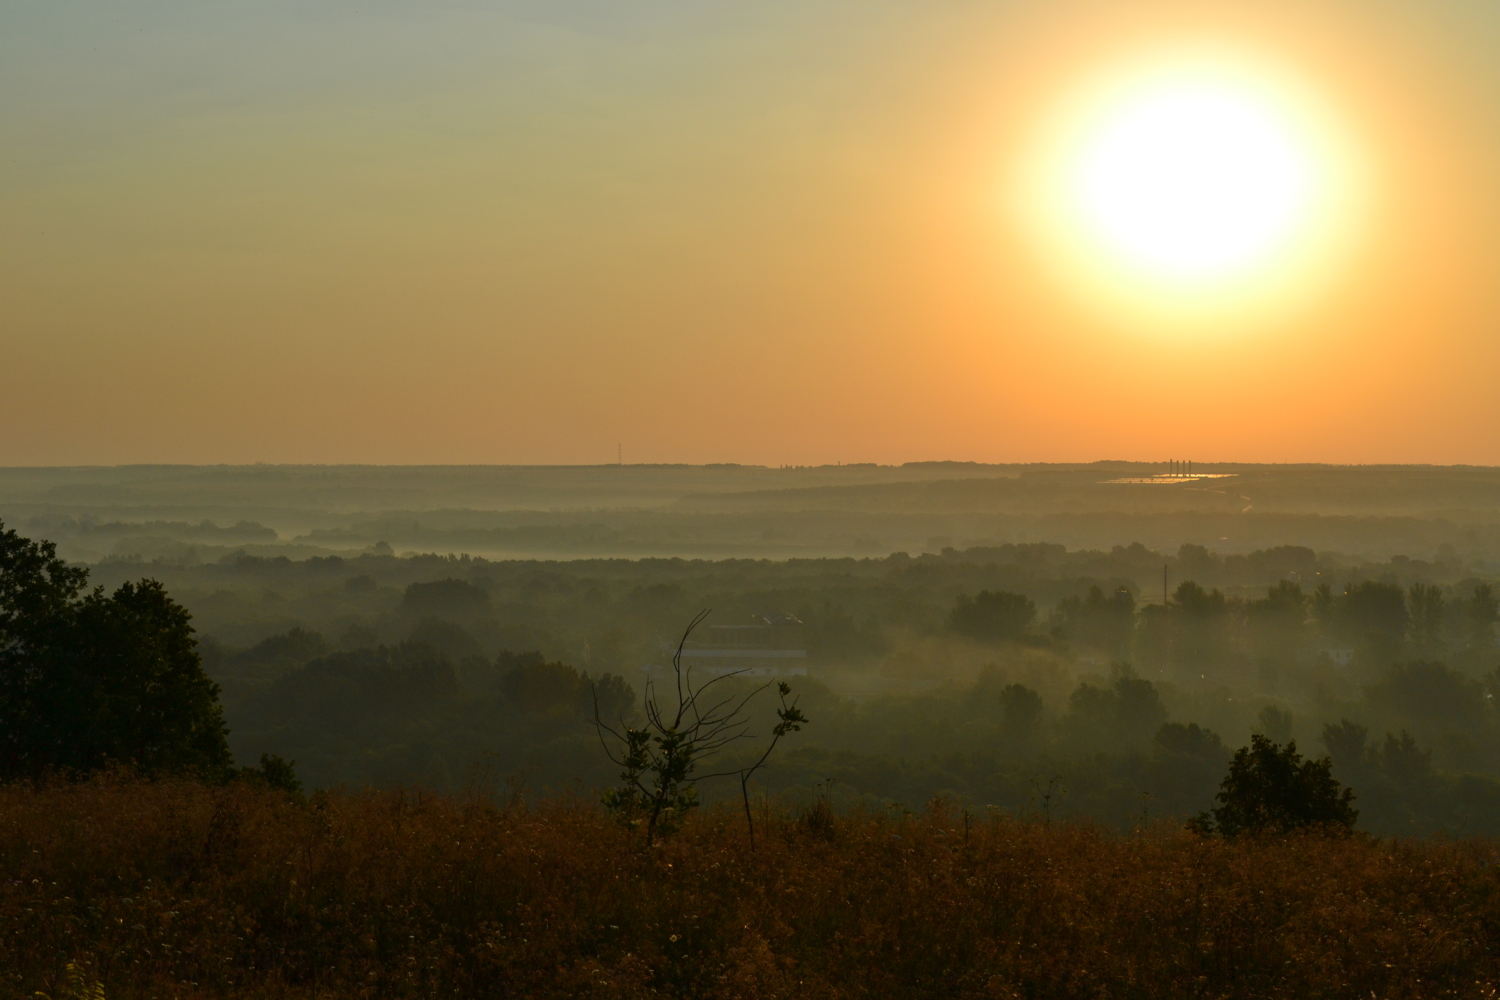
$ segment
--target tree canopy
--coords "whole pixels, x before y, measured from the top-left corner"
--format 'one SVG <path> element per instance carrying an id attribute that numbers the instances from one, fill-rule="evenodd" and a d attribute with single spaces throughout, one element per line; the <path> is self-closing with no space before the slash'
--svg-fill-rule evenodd
<path id="1" fill-rule="evenodd" d="M 1353 806 L 1353 792 L 1332 777 L 1330 759 L 1306 760 L 1297 752 L 1294 740 L 1280 746 L 1261 734 L 1253 734 L 1250 746 L 1238 749 L 1216 799 L 1221 805 L 1195 819 L 1191 826 L 1204 832 L 1215 831 L 1227 836 L 1286 833 L 1298 829 L 1319 826 L 1338 829 L 1352 829 L 1359 813 Z"/>
<path id="2" fill-rule="evenodd" d="M 52 770 L 86 772 L 111 763 L 129 763 L 149 773 L 187 771 L 217 777 L 228 774 L 231 762 L 219 700 L 219 687 L 204 672 L 188 614 L 155 580 L 126 583 L 107 596 L 101 587 L 86 591 L 88 570 L 59 561 L 52 543 L 31 541 L 12 530 L 0 530 L 0 777 L 26 777 Z"/>
<path id="3" fill-rule="evenodd" d="M 1025 595 L 1001 591 L 996 592 L 982 591 L 975 596 L 959 595 L 950 617 L 950 624 L 957 633 L 983 640 L 1014 640 L 1025 634 L 1035 621 L 1037 614 L 1035 604 Z"/>

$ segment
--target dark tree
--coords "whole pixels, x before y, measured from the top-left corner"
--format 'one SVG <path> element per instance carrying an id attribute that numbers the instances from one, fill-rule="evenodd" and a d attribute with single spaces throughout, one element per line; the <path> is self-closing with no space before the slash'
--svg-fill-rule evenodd
<path id="1" fill-rule="evenodd" d="M 1488 651 L 1493 645 L 1495 622 L 1500 616 L 1492 586 L 1486 582 L 1475 585 L 1471 599 L 1465 602 L 1463 608 L 1468 642 L 1472 647 Z"/>
<path id="2" fill-rule="evenodd" d="M 1416 722 L 1430 731 L 1458 731 L 1480 735 L 1489 728 L 1492 709 L 1483 683 L 1438 662 L 1415 661 L 1389 667 L 1375 683 L 1366 686 L 1365 699 L 1388 716 Z"/>
<path id="3" fill-rule="evenodd" d="M 551 716 L 577 713 L 587 716 L 592 714 L 596 706 L 605 718 L 618 719 L 632 711 L 636 703 L 635 691 L 624 678 L 604 672 L 596 679 L 560 662 L 545 662 L 538 656 L 533 660 L 502 652 L 500 663 L 515 662 L 501 675 L 500 683 L 501 691 L 510 703 L 525 714 Z"/>
<path id="4" fill-rule="evenodd" d="M 412 583 L 406 588 L 398 612 L 414 617 L 445 617 L 472 618 L 485 616 L 490 611 L 490 598 L 487 591 L 465 580 L 450 578 L 436 581 Z"/>
<path id="5" fill-rule="evenodd" d="M 1035 604 L 1023 594 L 982 591 L 973 598 L 965 595 L 959 597 L 951 614 L 950 623 L 955 632 L 975 638 L 990 640 L 1011 640 L 1019 638 L 1029 630 L 1036 618 Z"/>
<path id="6" fill-rule="evenodd" d="M 1233 657 L 1232 631 L 1235 621 L 1234 606 L 1219 589 L 1208 590 L 1193 580 L 1185 580 L 1176 587 L 1166 608 L 1165 624 L 1168 629 L 1166 655 L 1179 671 L 1204 674 L 1214 666 L 1226 663 Z"/>
<path id="7" fill-rule="evenodd" d="M 1099 586 L 1093 584 L 1084 598 L 1072 597 L 1059 602 L 1056 615 L 1064 634 L 1071 639 L 1114 656 L 1125 656 L 1135 619 L 1135 600 L 1129 589 L 1122 586 L 1107 596 Z"/>
<path id="8" fill-rule="evenodd" d="M 1020 737 L 1029 737 L 1039 721 L 1043 708 L 1042 700 L 1039 693 L 1019 684 L 1012 683 L 1006 686 L 999 695 L 1002 722 L 1008 734 Z"/>
<path id="9" fill-rule="evenodd" d="M 1309 599 L 1302 591 L 1300 584 L 1282 580 L 1275 587 L 1269 588 L 1264 599 L 1251 601 L 1245 606 L 1246 618 L 1255 651 L 1264 657 L 1289 657 L 1298 649 L 1307 618 Z"/>
<path id="10" fill-rule="evenodd" d="M 260 725 L 285 725 L 291 719 L 329 731 L 351 732 L 372 717 L 398 717 L 452 702 L 460 695 L 456 673 L 450 659 L 425 644 L 403 643 L 397 646 L 333 653 L 284 674 L 239 709 L 241 719 Z"/>
<path id="11" fill-rule="evenodd" d="M 1210 729 L 1202 728 L 1197 724 L 1164 723 L 1154 736 L 1154 743 L 1163 751 L 1211 760 L 1222 764 L 1228 752 L 1220 737 Z"/>
<path id="12" fill-rule="evenodd" d="M 1257 716 L 1257 731 L 1274 742 L 1290 742 L 1294 719 L 1290 712 L 1275 705 L 1265 705 Z"/>
<path id="13" fill-rule="evenodd" d="M 1225 596 L 1217 589 L 1209 590 L 1192 580 L 1184 580 L 1175 590 L 1172 596 L 1171 609 L 1185 619 L 1196 621 L 1214 620 L 1222 617 L 1227 611 L 1228 605 Z"/>
<path id="14" fill-rule="evenodd" d="M 1323 729 L 1322 741 L 1341 768 L 1359 768 L 1365 759 L 1368 728 L 1342 718 L 1339 725 L 1327 724 Z"/>
<path id="15" fill-rule="evenodd" d="M 634 710 L 636 703 L 636 697 L 633 688 L 623 677 L 606 673 L 601 675 L 596 682 L 585 671 L 580 680 L 580 698 L 586 692 L 592 701 L 596 702 L 599 711 L 605 718 L 621 719 Z M 589 706 L 581 705 L 585 712 Z"/>
<path id="16" fill-rule="evenodd" d="M 1387 733 L 1383 743 L 1370 749 L 1368 757 L 1386 776 L 1400 785 L 1418 786 L 1430 783 L 1432 777 L 1431 750 L 1422 750 L 1412 735 L 1403 729 L 1400 734 Z"/>
<path id="17" fill-rule="evenodd" d="M 1408 590 L 1407 603 L 1409 610 L 1409 630 L 1412 643 L 1416 650 L 1430 655 L 1441 651 L 1443 628 L 1447 612 L 1445 596 L 1441 587 L 1434 584 L 1415 583 Z"/>
<path id="18" fill-rule="evenodd" d="M 580 695 L 587 692 L 578 672 L 572 667 L 559 662 L 543 662 L 515 666 L 501 677 L 501 690 L 510 702 L 525 713 L 546 713 L 572 711 L 579 703 Z"/>
<path id="19" fill-rule="evenodd" d="M 227 776 L 231 763 L 216 684 L 204 673 L 187 611 L 175 603 L 155 580 L 124 585 L 107 597 L 100 588 L 83 594 L 88 571 L 63 564 L 50 543 L 36 543 L 9 531 L 0 533 L 0 752 L 0 777 L 29 776 L 51 769 L 87 772 L 111 762 L 130 763 L 149 773 L 188 771 L 215 778 Z"/>
<path id="20" fill-rule="evenodd" d="M 1399 586 L 1379 581 L 1368 580 L 1347 586 L 1343 595 L 1335 599 L 1332 608 L 1333 621 L 1341 635 L 1378 663 L 1399 659 L 1410 619 L 1405 601 L 1405 593 Z"/>
<path id="21" fill-rule="evenodd" d="M 47 644 L 47 636 L 78 598 L 87 583 L 87 569 L 71 567 L 55 557 L 55 544 L 48 542 L 37 542 L 21 537 L 13 530 L 0 530 L 0 664 L 7 666 L 0 683 L 10 684 L 22 678 L 17 665 L 25 659 L 28 650 Z"/>
<path id="22" fill-rule="evenodd" d="M 1146 744 L 1166 720 L 1167 713 L 1160 699 L 1160 693 L 1152 682 L 1138 676 L 1130 664 L 1117 663 L 1112 666 L 1111 684 L 1105 689 L 1089 683 L 1080 684 L 1069 697 L 1069 712 L 1063 722 L 1080 746 L 1103 750 L 1124 746 L 1139 747 Z"/>
<path id="23" fill-rule="evenodd" d="M 1221 805 L 1191 821 L 1190 826 L 1204 833 L 1216 831 L 1226 836 L 1281 834 L 1308 827 L 1323 827 L 1338 830 L 1352 829 L 1359 813 L 1353 806 L 1353 792 L 1331 777 L 1331 760 L 1303 760 L 1293 741 L 1281 746 L 1258 734 L 1253 734 L 1250 746 L 1238 749 L 1216 799 Z"/>
<path id="24" fill-rule="evenodd" d="M 47 742 L 47 686 L 56 679 L 49 674 L 43 657 L 66 632 L 66 619 L 87 581 L 87 570 L 69 566 L 55 557 L 55 546 L 48 542 L 32 542 L 12 530 L 0 531 L 0 775 L 11 777 L 37 768 L 36 752 Z"/>
<path id="25" fill-rule="evenodd" d="M 457 624 L 440 618 L 425 617 L 418 620 L 408 634 L 407 642 L 427 645 L 457 663 L 471 657 L 484 655 L 481 645 L 468 630 Z"/>

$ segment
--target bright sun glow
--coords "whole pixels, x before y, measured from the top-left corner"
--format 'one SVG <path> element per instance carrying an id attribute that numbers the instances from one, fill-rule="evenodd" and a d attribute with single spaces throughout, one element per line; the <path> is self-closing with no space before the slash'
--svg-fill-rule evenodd
<path id="1" fill-rule="evenodd" d="M 1156 325 L 1213 321 L 1216 329 L 1256 322 L 1301 300 L 1331 275 L 1330 265 L 1353 244 L 1355 205 L 1364 189 L 1342 126 L 1313 91 L 1273 64 L 1222 51 L 1201 51 L 1146 57 L 1097 70 L 1044 118 L 1038 144 L 1024 164 L 1021 211 L 1081 302 L 1094 305 L 1111 316 Z"/>
<path id="2" fill-rule="evenodd" d="M 1069 184 L 1074 206 L 1091 235 L 1129 264 L 1169 279 L 1192 281 L 1222 279 L 1251 269 L 1288 245 L 1309 221 L 1317 186 L 1312 152 L 1271 103 L 1248 87 L 1229 81 L 1189 75 L 1161 80 L 1127 94 L 1107 109 L 1081 147 Z"/>

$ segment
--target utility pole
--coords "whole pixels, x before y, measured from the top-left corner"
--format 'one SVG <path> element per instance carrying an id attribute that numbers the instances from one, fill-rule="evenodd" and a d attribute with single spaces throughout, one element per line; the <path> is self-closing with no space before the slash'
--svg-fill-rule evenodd
<path id="1" fill-rule="evenodd" d="M 623 465 L 622 454 L 622 443 L 617 443 L 617 465 Z"/>
<path id="2" fill-rule="evenodd" d="M 1168 565 L 1164 563 L 1163 570 L 1163 607 L 1165 608 L 1168 603 Z"/>

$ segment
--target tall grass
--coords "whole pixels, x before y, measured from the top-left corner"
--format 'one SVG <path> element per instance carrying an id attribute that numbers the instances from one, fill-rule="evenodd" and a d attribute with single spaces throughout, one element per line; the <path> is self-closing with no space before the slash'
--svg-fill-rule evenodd
<path id="1" fill-rule="evenodd" d="M 1260 842 L 1205 840 L 1167 828 L 1119 837 L 1090 827 L 971 817 L 941 806 L 921 815 L 769 812 L 754 853 L 734 812 L 708 810 L 670 840 L 649 849 L 587 802 L 564 800 L 503 809 L 481 799 L 398 792 L 316 796 L 304 803 L 270 790 L 111 776 L 76 785 L 0 788 L 0 988 L 7 997 L 68 995 L 69 980 L 101 984 L 107 997 L 812 997 L 1491 997 L 1500 981 L 1500 871 L 1490 842 L 1396 842 L 1302 836 Z"/>

